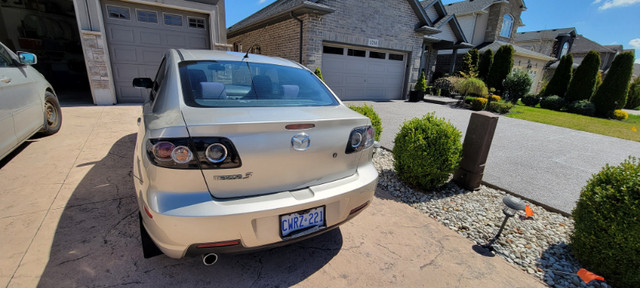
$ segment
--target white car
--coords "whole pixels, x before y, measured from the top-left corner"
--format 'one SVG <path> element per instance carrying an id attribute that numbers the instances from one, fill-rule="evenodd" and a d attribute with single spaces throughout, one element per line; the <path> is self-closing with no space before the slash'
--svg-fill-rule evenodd
<path id="1" fill-rule="evenodd" d="M 45 135 L 55 134 L 61 128 L 62 118 L 60 106 L 53 89 L 41 73 L 29 65 L 37 64 L 37 58 L 33 53 L 20 52 L 16 55 L 0 42 L 0 160 L 25 141 L 35 134 L 39 132 Z"/>
<path id="2" fill-rule="evenodd" d="M 363 210 L 371 202 L 379 176 L 372 163 L 374 132 L 369 119 L 344 106 L 323 82 L 302 65 L 283 59 L 233 52 L 182 49 L 167 51 L 154 81 L 148 78 L 134 78 L 134 86 L 151 89 L 149 100 L 143 107 L 134 155 L 133 175 L 141 218 L 141 234 L 145 257 L 153 256 L 155 246 L 172 259 L 202 254 L 205 265 L 216 263 L 218 253 L 242 252 L 279 246 L 323 233 L 349 220 Z"/>

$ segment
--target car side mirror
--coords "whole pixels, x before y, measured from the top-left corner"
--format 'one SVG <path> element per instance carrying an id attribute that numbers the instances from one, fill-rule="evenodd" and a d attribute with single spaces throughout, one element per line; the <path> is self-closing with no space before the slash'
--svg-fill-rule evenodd
<path id="1" fill-rule="evenodd" d="M 27 65 L 32 65 L 37 64 L 37 57 L 35 54 L 26 52 L 18 52 L 19 62 L 20 64 Z"/>
<path id="2" fill-rule="evenodd" d="M 134 87 L 145 88 L 152 88 L 153 86 L 153 80 L 149 78 L 134 78 L 132 83 Z"/>

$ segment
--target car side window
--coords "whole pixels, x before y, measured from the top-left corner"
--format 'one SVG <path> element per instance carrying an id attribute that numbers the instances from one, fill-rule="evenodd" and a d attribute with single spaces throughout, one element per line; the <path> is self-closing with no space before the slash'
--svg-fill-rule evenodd
<path id="1" fill-rule="evenodd" d="M 165 58 L 163 58 L 154 80 L 152 88 L 150 92 L 150 100 L 154 102 L 156 98 L 157 92 L 159 89 L 165 76 Z"/>
<path id="2" fill-rule="evenodd" d="M 8 67 L 13 66 L 13 62 L 12 58 L 9 53 L 4 47 L 0 46 L 0 67 Z"/>

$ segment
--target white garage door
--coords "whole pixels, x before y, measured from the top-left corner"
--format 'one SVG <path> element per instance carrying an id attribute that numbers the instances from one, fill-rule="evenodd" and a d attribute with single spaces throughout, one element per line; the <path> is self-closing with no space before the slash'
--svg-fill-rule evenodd
<path id="1" fill-rule="evenodd" d="M 337 47 L 324 45 L 321 71 L 325 81 L 341 100 L 382 100 L 403 99 L 402 94 L 407 55 L 399 52 L 378 50 L 371 50 L 360 48 Z"/>
<path id="2" fill-rule="evenodd" d="M 103 7 L 106 31 L 112 69 L 118 102 L 143 102 L 148 91 L 132 87 L 132 79 L 138 77 L 145 77 L 154 78 L 159 64 L 165 51 L 170 48 L 210 49 L 209 36 L 208 15 L 201 14 L 153 6 L 136 4 L 118 1 L 103 1 Z"/>

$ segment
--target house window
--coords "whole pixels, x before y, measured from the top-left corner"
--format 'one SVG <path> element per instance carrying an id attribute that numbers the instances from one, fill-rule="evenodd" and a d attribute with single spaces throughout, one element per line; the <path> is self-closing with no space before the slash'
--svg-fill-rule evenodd
<path id="1" fill-rule="evenodd" d="M 107 9 L 109 18 L 120 19 L 126 20 L 130 20 L 130 12 L 129 8 L 107 5 Z"/>
<path id="2" fill-rule="evenodd" d="M 157 23 L 157 13 L 153 11 L 137 10 L 137 17 L 139 22 Z"/>
<path id="3" fill-rule="evenodd" d="M 348 49 L 347 55 L 351 56 L 360 57 L 365 57 L 366 55 L 366 51 L 364 50 Z"/>
<path id="4" fill-rule="evenodd" d="M 404 60 L 404 56 L 401 54 L 389 54 L 389 60 L 403 61 Z"/>
<path id="5" fill-rule="evenodd" d="M 164 14 L 164 21 L 165 25 L 176 26 L 182 26 L 182 16 L 174 14 Z"/>
<path id="6" fill-rule="evenodd" d="M 380 59 L 385 59 L 386 57 L 386 53 L 370 51 L 369 57 L 371 58 Z"/>
<path id="7" fill-rule="evenodd" d="M 344 48 L 334 47 L 327 46 L 323 46 L 323 53 L 330 54 L 343 55 L 344 53 Z"/>
<path id="8" fill-rule="evenodd" d="M 500 32 L 500 36 L 508 38 L 510 38 L 514 20 L 513 17 L 507 14 L 508 15 L 504 15 L 503 20 L 502 27 Z"/>
<path id="9" fill-rule="evenodd" d="M 189 26 L 190 28 L 205 29 L 205 19 L 202 18 L 188 17 Z"/>

